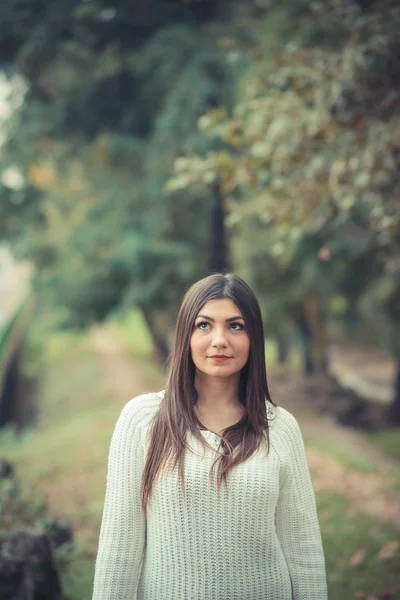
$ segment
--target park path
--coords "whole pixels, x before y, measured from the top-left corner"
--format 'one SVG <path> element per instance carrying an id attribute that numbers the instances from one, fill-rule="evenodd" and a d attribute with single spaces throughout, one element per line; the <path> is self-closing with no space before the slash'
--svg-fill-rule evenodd
<path id="1" fill-rule="evenodd" d="M 118 403 L 123 404 L 137 395 L 150 391 L 149 385 L 149 381 L 144 377 L 140 367 L 134 360 L 119 338 L 110 327 L 97 325 L 92 328 L 90 332 L 90 339 L 92 346 L 96 353 L 100 364 L 100 369 L 103 379 L 103 384 L 106 390 Z M 156 390 L 163 384 L 159 381 L 154 383 Z"/>
<path id="2" fill-rule="evenodd" d="M 275 402 L 290 411 L 298 421 L 306 441 L 306 452 L 315 490 L 327 490 L 345 495 L 351 504 L 351 510 L 362 512 L 379 519 L 389 521 L 400 527 L 400 499 L 398 490 L 400 466 L 398 461 L 382 453 L 369 443 L 360 431 L 336 423 L 330 416 L 319 413 L 311 407 L 307 397 L 318 393 L 318 388 L 321 384 L 319 380 L 285 373 L 282 369 L 273 370 L 269 376 L 271 392 Z M 372 467 L 365 471 L 355 469 L 345 465 L 340 459 L 332 458 L 335 453 L 340 457 L 347 456 Z M 319 447 L 331 449 L 328 453 L 318 450 Z"/>
<path id="3" fill-rule="evenodd" d="M 382 454 L 368 443 L 359 432 L 336 424 L 326 416 L 319 414 L 307 404 L 307 392 L 311 382 L 303 378 L 272 370 L 269 377 L 271 392 L 276 403 L 293 413 L 298 420 L 304 436 L 311 439 L 311 443 L 306 445 L 307 456 L 315 490 L 325 489 L 342 494 L 350 501 L 351 510 L 362 512 L 379 519 L 391 522 L 400 527 L 400 505 L 393 471 L 399 469 L 399 463 Z M 161 379 L 152 383 L 146 378 L 132 356 L 112 329 L 106 326 L 98 326 L 91 331 L 91 341 L 99 361 L 104 384 L 116 402 L 123 404 L 129 399 L 146 391 L 161 389 L 162 385 Z M 328 454 L 317 449 L 318 443 L 335 448 L 342 454 L 365 459 L 373 465 L 370 473 L 349 468 Z"/>
<path id="4" fill-rule="evenodd" d="M 306 377 L 289 372 L 284 368 L 277 367 L 270 372 L 269 379 L 272 396 L 276 403 L 286 408 L 295 415 L 305 436 L 337 446 L 340 452 L 355 455 L 370 462 L 381 471 L 395 471 L 399 469 L 400 465 L 398 461 L 381 452 L 368 442 L 364 435 L 356 429 L 341 425 L 335 421 L 333 417 L 327 414 L 322 414 L 312 407 L 310 399 L 325 391 L 323 381 L 317 377 Z M 355 377 L 362 377 L 358 373 Z M 346 369 L 351 370 L 347 364 Z"/>

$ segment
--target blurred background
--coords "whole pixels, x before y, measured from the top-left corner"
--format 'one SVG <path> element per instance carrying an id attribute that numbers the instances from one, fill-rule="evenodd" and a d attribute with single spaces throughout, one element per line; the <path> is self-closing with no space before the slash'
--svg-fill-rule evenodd
<path id="1" fill-rule="evenodd" d="M 316 496 L 326 557 L 330 600 L 400 598 L 400 435 L 400 3 L 396 0 L 155 0 L 134 3 L 127 0 L 8 0 L 0 15 L 0 587 L 3 600 L 25 598 L 29 587 L 42 600 L 89 600 L 105 489 L 107 457 L 113 427 L 124 403 L 139 393 L 162 389 L 174 324 L 182 295 L 191 283 L 215 271 L 234 271 L 246 279 L 259 297 L 265 325 L 267 365 L 273 400 L 294 413 L 302 429 Z"/>

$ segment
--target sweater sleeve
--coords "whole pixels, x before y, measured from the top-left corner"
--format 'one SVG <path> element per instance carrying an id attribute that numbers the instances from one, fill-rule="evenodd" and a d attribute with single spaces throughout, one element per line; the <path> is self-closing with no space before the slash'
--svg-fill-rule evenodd
<path id="1" fill-rule="evenodd" d="M 106 493 L 95 570 L 93 596 L 93 600 L 134 600 L 136 596 L 145 540 L 145 517 L 141 507 L 140 490 L 144 459 L 144 449 L 138 424 L 138 411 L 133 398 L 123 409 L 115 427 L 109 451 Z"/>
<path id="2" fill-rule="evenodd" d="M 293 600 L 327 600 L 327 586 L 324 555 L 315 499 L 302 436 L 299 425 L 291 413 L 286 412 L 286 417 L 284 426 L 288 460 L 285 470 L 276 510 L 276 530 L 288 567 L 291 579 L 293 594 Z"/>

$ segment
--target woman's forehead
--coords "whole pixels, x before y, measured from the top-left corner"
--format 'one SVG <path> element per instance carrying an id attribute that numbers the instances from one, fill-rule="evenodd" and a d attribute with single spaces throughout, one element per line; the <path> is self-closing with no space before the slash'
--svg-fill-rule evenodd
<path id="1" fill-rule="evenodd" d="M 211 300 L 204 304 L 199 311 L 197 315 L 202 315 L 211 317 L 215 316 L 229 318 L 242 316 L 242 313 L 237 305 L 230 299 L 224 299 L 217 299 Z"/>

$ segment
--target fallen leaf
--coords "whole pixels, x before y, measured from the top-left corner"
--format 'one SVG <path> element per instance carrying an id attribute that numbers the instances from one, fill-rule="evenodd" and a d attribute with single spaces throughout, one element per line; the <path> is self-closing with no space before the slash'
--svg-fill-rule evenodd
<path id="1" fill-rule="evenodd" d="M 350 565 L 353 566 L 357 566 L 363 562 L 365 558 L 365 551 L 363 550 L 357 550 L 353 555 L 350 560 Z"/>
<path id="2" fill-rule="evenodd" d="M 382 548 L 379 553 L 378 556 L 381 560 L 386 560 L 392 558 L 397 551 L 400 547 L 400 542 L 398 541 L 390 541 L 392 542 L 387 542 Z"/>

